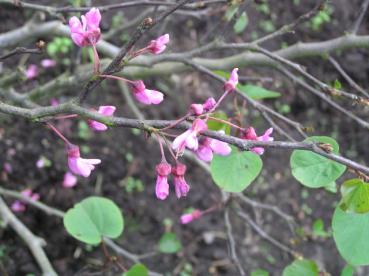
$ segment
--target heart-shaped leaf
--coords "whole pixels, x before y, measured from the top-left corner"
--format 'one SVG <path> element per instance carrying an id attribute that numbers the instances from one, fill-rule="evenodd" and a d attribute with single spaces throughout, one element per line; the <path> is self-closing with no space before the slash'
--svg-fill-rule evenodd
<path id="1" fill-rule="evenodd" d="M 336 207 L 333 217 L 332 222 L 333 235 L 337 248 L 343 258 L 350 264 L 356 266 L 365 265 L 369 265 L 369 241 L 368 237 L 369 221 L 369 213 L 361 214 L 343 211 L 340 207 Z"/>
<path id="2" fill-rule="evenodd" d="M 292 174 L 299 182 L 305 186 L 312 188 L 317 188 L 329 186 L 344 173 L 346 166 L 343 165 L 317 154 L 310 151 L 304 150 L 294 150 L 291 156 L 290 161 L 291 168 Z M 333 153 L 338 154 L 339 152 L 339 147 L 336 141 L 330 137 L 320 136 L 306 138 L 305 142 L 318 142 L 327 144 L 331 145 Z"/>
<path id="3" fill-rule="evenodd" d="M 291 264 L 284 269 L 283 272 L 282 276 L 299 276 L 297 275 L 306 276 L 317 276 L 319 275 L 319 271 L 318 267 L 315 262 L 314 262 L 310 260 L 296 260 Z"/>
<path id="4" fill-rule="evenodd" d="M 175 233 L 170 232 L 166 232 L 161 238 L 159 242 L 159 251 L 163 253 L 172 254 L 178 252 L 180 249 L 181 251 L 182 246 Z"/>
<path id="5" fill-rule="evenodd" d="M 148 276 L 148 269 L 142 264 L 134 264 L 129 270 L 122 275 L 124 276 Z"/>
<path id="6" fill-rule="evenodd" d="M 89 197 L 74 205 L 74 207 L 68 210 L 64 217 L 64 225 L 69 234 L 70 234 L 77 239 L 88 244 L 97 244 L 101 242 L 103 237 L 116 238 L 120 236 L 124 227 L 124 220 L 121 211 L 115 203 L 109 199 L 101 197 Z"/>
<path id="7" fill-rule="evenodd" d="M 340 205 L 341 209 L 345 211 L 347 210 L 352 211 L 358 213 L 364 213 L 369 212 L 369 183 L 367 183 L 362 180 L 357 178 L 357 179 L 348 180 L 343 183 L 341 187 L 342 199 Z"/>
<path id="8" fill-rule="evenodd" d="M 225 191 L 230 192 L 241 192 L 251 184 L 254 179 L 258 176 L 261 171 L 262 167 L 262 161 L 260 157 L 256 154 L 248 151 L 240 152 L 236 148 L 232 147 L 232 152 L 227 156 L 223 156 L 215 155 L 211 163 L 211 174 L 214 181 L 217 185 Z"/>

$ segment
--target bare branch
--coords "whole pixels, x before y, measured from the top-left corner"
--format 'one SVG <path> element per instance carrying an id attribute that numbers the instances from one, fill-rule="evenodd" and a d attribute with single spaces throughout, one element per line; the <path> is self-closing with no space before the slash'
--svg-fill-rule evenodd
<path id="1" fill-rule="evenodd" d="M 22 47 L 18 47 L 1 56 L 0 57 L 0 61 L 3 60 L 4 60 L 12 56 L 22 54 L 41 54 L 42 52 L 42 50 L 38 48 L 32 49 L 30 49 Z"/>
<path id="2" fill-rule="evenodd" d="M 36 236 L 16 217 L 7 206 L 0 196 L 0 214 L 4 221 L 6 221 L 23 240 L 25 242 L 32 253 L 42 271 L 44 276 L 55 276 L 57 275 L 52 266 L 45 252 L 42 247 L 46 245 L 46 242 L 42 239 Z"/>
<path id="3" fill-rule="evenodd" d="M 364 18 L 368 8 L 369 4 L 369 0 L 363 0 L 362 5 L 360 9 L 360 11 L 356 21 L 355 22 L 351 32 L 354 34 L 356 34 L 357 33 L 362 22 Z"/>

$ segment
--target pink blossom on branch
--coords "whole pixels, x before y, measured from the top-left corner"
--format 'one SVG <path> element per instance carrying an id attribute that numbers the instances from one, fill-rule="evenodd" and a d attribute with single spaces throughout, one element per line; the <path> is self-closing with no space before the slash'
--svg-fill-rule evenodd
<path id="1" fill-rule="evenodd" d="M 164 94 L 158 91 L 146 89 L 144 82 L 141 80 L 137 80 L 139 81 L 133 81 L 131 84 L 134 96 L 136 100 L 142 103 L 147 105 L 154 104 L 158 104 L 162 102 L 164 97 Z"/>
<path id="2" fill-rule="evenodd" d="M 15 200 L 11 206 L 11 209 L 15 212 L 24 212 L 26 209 L 26 202 L 25 202 L 21 200 Z M 26 189 L 21 192 L 21 194 L 24 196 L 30 198 L 30 199 L 35 201 L 39 200 L 40 197 L 38 193 L 32 193 L 34 192 L 30 189 Z"/>
<path id="3" fill-rule="evenodd" d="M 174 177 L 175 192 L 177 197 L 178 198 L 185 197 L 189 191 L 190 187 L 187 183 L 184 178 L 184 175 L 186 171 L 186 167 L 184 164 L 177 162 L 176 166 L 172 168 L 172 173 Z"/>
<path id="4" fill-rule="evenodd" d="M 216 104 L 216 103 L 215 99 L 211 97 L 206 100 L 204 104 L 191 104 L 190 109 L 190 110 L 194 115 L 198 116 L 202 114 L 211 110 Z"/>
<path id="5" fill-rule="evenodd" d="M 96 131 L 105 131 L 109 128 L 106 125 L 97 121 L 92 120 L 88 120 L 88 124 L 90 128 L 95 130 Z M 112 116 L 114 113 L 116 109 L 116 107 L 114 106 L 100 106 L 98 110 L 98 113 L 105 116 Z"/>
<path id="6" fill-rule="evenodd" d="M 202 216 L 202 212 L 200 210 L 196 209 L 191 213 L 187 214 L 183 214 L 180 218 L 181 224 L 187 224 L 193 221 L 194 220 L 198 219 Z"/>
<path id="7" fill-rule="evenodd" d="M 56 66 L 56 61 L 52 59 L 45 59 L 41 60 L 41 66 L 44 68 L 51 68 Z"/>
<path id="8" fill-rule="evenodd" d="M 86 14 L 81 16 L 81 21 L 75 16 L 71 17 L 69 21 L 69 25 L 71 33 L 71 37 L 75 44 L 76 44 L 80 47 L 83 47 L 92 45 L 96 45 L 101 36 L 101 32 L 99 26 L 101 19 L 101 15 L 99 9 L 95 8 L 91 8 Z"/>
<path id="9" fill-rule="evenodd" d="M 172 144 L 172 148 L 178 152 L 176 153 L 183 153 L 185 147 L 196 151 L 198 148 L 198 137 L 197 137 L 199 134 L 207 129 L 207 125 L 204 121 L 200 119 L 196 119 L 193 123 L 190 129 L 189 129 L 180 135 L 176 137 Z"/>
<path id="10" fill-rule="evenodd" d="M 213 153 L 215 153 L 219 155 L 225 156 L 230 154 L 232 149 L 231 148 L 228 144 L 224 142 L 219 140 L 206 137 L 201 141 L 201 142 L 198 148 L 195 152 L 199 159 L 200 159 L 206 162 L 210 162 L 211 161 L 213 157 Z M 224 130 L 220 130 L 219 133 L 224 134 Z"/>
<path id="11" fill-rule="evenodd" d="M 225 83 L 224 88 L 225 91 L 227 92 L 231 92 L 236 89 L 236 87 L 238 83 L 238 68 L 234 68 L 231 73 L 229 80 Z"/>
<path id="12" fill-rule="evenodd" d="M 77 177 L 70 172 L 69 171 L 65 173 L 62 185 L 65 188 L 70 188 L 74 187 L 77 183 Z"/>
<path id="13" fill-rule="evenodd" d="M 163 52 L 166 48 L 166 44 L 170 42 L 169 34 L 166 34 L 159 37 L 155 40 L 152 40 L 149 44 L 145 49 L 153 54 L 159 54 Z"/>
<path id="14" fill-rule="evenodd" d="M 77 175 L 80 175 L 84 177 L 88 177 L 91 173 L 91 171 L 95 169 L 95 165 L 102 163 L 100 159 L 85 159 L 80 157 L 80 153 L 79 148 L 78 146 L 71 144 L 67 144 L 68 165 L 71 172 Z"/>
<path id="15" fill-rule="evenodd" d="M 37 66 L 38 65 L 32 64 L 30 64 L 27 69 L 25 75 L 26 73 L 26 78 L 29 80 L 31 80 L 35 78 L 39 75 L 39 70 Z"/>
<path id="16" fill-rule="evenodd" d="M 270 136 L 272 134 L 273 130 L 273 128 L 268 128 L 262 136 L 257 136 L 257 135 L 254 128 L 252 127 L 250 127 L 246 129 L 241 137 L 242 138 L 247 140 L 262 141 L 268 142 L 274 140 L 274 138 Z M 255 147 L 251 149 L 251 151 L 259 155 L 261 155 L 265 152 L 264 148 L 260 147 Z"/>
<path id="17" fill-rule="evenodd" d="M 161 163 L 156 166 L 157 177 L 156 184 L 156 197 L 161 200 L 165 200 L 169 194 L 169 191 L 168 176 L 171 172 L 171 165 L 165 161 L 162 161 Z"/>

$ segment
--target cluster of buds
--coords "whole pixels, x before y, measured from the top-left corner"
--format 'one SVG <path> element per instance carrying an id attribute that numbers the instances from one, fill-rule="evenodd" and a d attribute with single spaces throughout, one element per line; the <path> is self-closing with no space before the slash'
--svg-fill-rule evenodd
<path id="1" fill-rule="evenodd" d="M 184 177 L 186 171 L 186 167 L 184 164 L 177 162 L 175 166 L 173 167 L 168 163 L 164 160 L 156 166 L 157 177 L 156 186 L 156 195 L 159 200 L 164 200 L 168 197 L 169 193 L 169 189 L 168 178 L 171 173 L 174 179 L 174 185 L 175 191 L 177 198 L 185 197 L 189 191 L 190 187 L 185 180 Z"/>
<path id="2" fill-rule="evenodd" d="M 257 135 L 254 128 L 253 127 L 249 127 L 249 128 L 244 129 L 241 134 L 241 138 L 246 140 L 263 141 L 267 142 L 275 140 L 274 139 L 274 138 L 270 136 L 272 134 L 273 130 L 273 128 L 268 128 L 262 136 L 257 136 Z M 264 148 L 260 147 L 255 147 L 251 149 L 251 151 L 259 155 L 261 155 L 265 152 Z"/>
<path id="3" fill-rule="evenodd" d="M 40 71 L 38 65 L 34 64 L 30 64 L 27 68 L 25 74 L 26 78 L 29 80 L 35 79 L 39 75 Z M 46 68 L 44 69 L 55 67 L 56 65 L 56 61 L 51 59 L 42 59 L 40 63 L 41 67 Z"/>
<path id="4" fill-rule="evenodd" d="M 11 208 L 14 212 L 24 212 L 26 209 L 26 202 L 22 200 L 16 200 L 12 203 Z M 26 189 L 21 192 L 21 193 L 23 196 L 35 201 L 39 200 L 40 197 L 38 193 L 34 193 L 31 189 Z"/>

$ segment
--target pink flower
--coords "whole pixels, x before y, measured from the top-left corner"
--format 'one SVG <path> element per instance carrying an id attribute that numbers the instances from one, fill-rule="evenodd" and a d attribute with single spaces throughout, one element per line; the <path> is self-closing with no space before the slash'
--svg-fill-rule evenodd
<path id="1" fill-rule="evenodd" d="M 186 196 L 190 189 L 190 187 L 186 182 L 184 178 L 184 175 L 186 171 L 186 167 L 184 164 L 177 162 L 176 166 L 172 168 L 172 173 L 174 177 L 175 192 L 178 199 L 179 198 Z"/>
<path id="2" fill-rule="evenodd" d="M 30 64 L 27 69 L 26 72 L 26 78 L 29 80 L 31 80 L 37 77 L 39 73 L 39 71 L 37 65 L 33 64 Z"/>
<path id="3" fill-rule="evenodd" d="M 80 154 L 79 147 L 75 145 L 71 144 L 69 144 L 67 148 L 68 161 L 68 165 L 71 172 L 77 175 L 82 175 L 80 176 L 88 177 L 91 173 L 91 171 L 95 169 L 95 165 L 100 164 L 102 160 L 98 159 L 85 159 L 80 157 Z"/>
<path id="4" fill-rule="evenodd" d="M 45 161 L 43 157 L 41 157 L 41 158 L 37 160 L 36 165 L 37 168 L 43 168 L 45 165 Z"/>
<path id="5" fill-rule="evenodd" d="M 211 161 L 213 157 L 213 153 L 215 153 L 219 155 L 225 156 L 230 154 L 232 149 L 231 148 L 227 143 L 220 141 L 216 139 L 205 137 L 201 142 L 198 148 L 195 152 L 199 159 L 200 159 L 206 162 L 210 162 Z M 219 133 L 224 134 L 224 130 L 220 130 Z"/>
<path id="6" fill-rule="evenodd" d="M 41 66 L 45 68 L 50 68 L 56 66 L 56 61 L 51 59 L 45 59 L 41 60 Z"/>
<path id="7" fill-rule="evenodd" d="M 216 100 L 213 98 L 211 97 L 207 99 L 203 105 L 204 111 L 207 112 L 211 110 L 216 104 Z"/>
<path id="8" fill-rule="evenodd" d="M 166 162 L 167 161 L 162 161 L 161 163 L 156 166 L 157 177 L 156 184 L 156 197 L 161 200 L 165 200 L 169 194 L 169 188 L 168 179 L 167 181 L 168 176 L 171 172 L 171 165 Z"/>
<path id="9" fill-rule="evenodd" d="M 208 98 L 205 102 L 204 104 L 191 104 L 190 109 L 190 110 L 194 115 L 198 116 L 204 113 L 209 111 L 215 106 L 216 102 L 214 98 Z"/>
<path id="10" fill-rule="evenodd" d="M 5 162 L 3 166 L 4 171 L 9 174 L 12 173 L 13 169 L 10 163 L 6 162 Z"/>
<path id="11" fill-rule="evenodd" d="M 178 152 L 178 153 L 182 153 L 186 147 L 188 148 L 196 151 L 198 148 L 198 137 L 197 139 L 198 134 L 206 130 L 207 129 L 207 125 L 204 121 L 200 119 L 196 119 L 193 123 L 190 129 L 189 129 L 180 135 L 176 137 L 172 144 L 172 148 Z"/>
<path id="12" fill-rule="evenodd" d="M 11 209 L 15 212 L 24 212 L 26 209 L 26 202 L 25 202 L 21 200 L 15 200 L 11 206 Z M 33 193 L 31 189 L 26 189 L 21 192 L 22 195 L 29 198 L 34 201 L 40 200 L 39 199 L 40 197 L 38 193 Z"/>
<path id="13" fill-rule="evenodd" d="M 274 139 L 274 138 L 270 136 L 272 134 L 273 130 L 273 128 L 268 128 L 262 136 L 257 136 L 257 135 L 254 128 L 252 127 L 248 127 L 244 132 L 241 138 L 248 140 L 262 141 L 266 141 L 266 142 L 275 140 Z M 259 155 L 262 155 L 264 152 L 264 148 L 260 147 L 255 147 L 251 149 L 251 151 Z"/>
<path id="14" fill-rule="evenodd" d="M 238 68 L 234 68 L 231 73 L 229 80 L 225 83 L 224 88 L 225 91 L 227 92 L 231 92 L 236 89 L 236 87 L 238 83 Z"/>
<path id="15" fill-rule="evenodd" d="M 50 101 L 51 106 L 55 106 L 54 107 L 60 104 L 59 103 L 59 102 L 56 98 L 52 98 Z"/>
<path id="16" fill-rule="evenodd" d="M 163 93 L 162 93 L 158 91 L 146 89 L 146 88 L 143 81 L 141 80 L 137 80 L 139 81 L 134 81 L 132 84 L 133 94 L 134 92 L 134 97 L 140 102 L 147 105 L 154 104 L 158 104 L 162 102 L 164 97 Z"/>
<path id="17" fill-rule="evenodd" d="M 187 224 L 194 220 L 195 220 L 201 217 L 202 216 L 202 212 L 199 210 L 195 209 L 192 213 L 187 214 L 183 214 L 180 218 L 181 224 Z"/>
<path id="18" fill-rule="evenodd" d="M 109 128 L 106 125 L 97 121 L 92 120 L 88 120 L 88 124 L 91 129 L 93 129 L 97 131 L 105 131 Z M 116 109 L 116 107 L 114 106 L 100 106 L 98 110 L 98 113 L 105 116 L 112 116 Z"/>
<path id="19" fill-rule="evenodd" d="M 81 21 L 75 16 L 71 17 L 69 21 L 69 25 L 71 33 L 71 38 L 79 47 L 83 47 L 91 45 L 96 45 L 101 35 L 101 32 L 99 26 L 101 19 L 101 15 L 99 9 L 95 8 L 91 8 L 86 14 L 81 16 Z"/>
<path id="20" fill-rule="evenodd" d="M 62 185 L 65 188 L 69 188 L 74 187 L 77 183 L 77 177 L 70 172 L 69 171 L 65 173 Z"/>
<path id="21" fill-rule="evenodd" d="M 170 42 L 169 34 L 166 34 L 159 37 L 155 40 L 152 40 L 148 46 L 146 47 L 147 51 L 151 52 L 153 54 L 159 54 L 163 52 L 166 48 L 166 44 Z"/>

